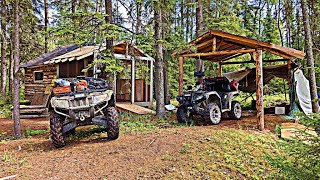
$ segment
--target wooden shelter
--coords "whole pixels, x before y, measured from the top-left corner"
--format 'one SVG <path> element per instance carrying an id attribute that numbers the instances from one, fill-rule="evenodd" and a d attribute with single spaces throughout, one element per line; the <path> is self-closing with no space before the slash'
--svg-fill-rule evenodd
<path id="1" fill-rule="evenodd" d="M 86 68 L 97 58 L 98 52 L 106 51 L 105 46 L 85 46 L 79 47 L 76 45 L 72 45 L 59 48 L 58 48 L 35 59 L 22 66 L 25 70 L 25 98 L 31 100 L 34 94 L 44 93 L 46 88 L 51 84 L 53 79 L 60 78 L 74 78 L 81 75 L 82 76 L 92 77 L 94 73 L 93 73 L 96 67 L 91 68 L 86 72 L 81 71 Z M 152 105 L 153 97 L 153 67 L 154 59 L 132 44 L 121 42 L 115 44 L 113 48 L 114 57 L 122 61 L 123 66 L 127 73 L 125 77 L 122 77 L 120 73 L 109 83 L 110 87 L 115 87 L 116 99 L 119 102 L 127 102 L 147 107 Z M 140 63 L 149 68 L 143 72 L 144 76 L 137 76 L 139 70 L 140 75 L 141 71 L 137 65 Z M 147 81 L 144 77 L 148 76 L 149 80 Z"/>
<path id="2" fill-rule="evenodd" d="M 199 59 L 206 60 L 214 62 L 219 63 L 219 76 L 222 76 L 222 66 L 228 64 L 234 64 L 255 63 L 256 67 L 256 102 L 258 123 L 260 130 L 264 130 L 264 119 L 263 96 L 263 63 L 272 62 L 282 61 L 287 62 L 287 78 L 289 81 L 290 77 L 289 71 L 291 68 L 291 64 L 294 58 L 303 59 L 305 55 L 303 52 L 290 48 L 284 47 L 269 43 L 256 40 L 241 36 L 219 31 L 213 30 L 206 33 L 194 40 L 188 43 L 196 48 L 196 52 L 192 52 L 189 50 L 184 50 L 180 52 L 175 52 L 171 55 L 175 55 L 179 56 L 179 93 L 182 94 L 183 92 L 183 63 L 185 58 L 191 57 Z M 251 57 L 251 61 L 233 62 L 229 62 L 228 60 L 235 58 L 249 53 Z M 262 53 L 266 51 L 279 57 L 282 59 L 266 60 L 262 60 Z"/>

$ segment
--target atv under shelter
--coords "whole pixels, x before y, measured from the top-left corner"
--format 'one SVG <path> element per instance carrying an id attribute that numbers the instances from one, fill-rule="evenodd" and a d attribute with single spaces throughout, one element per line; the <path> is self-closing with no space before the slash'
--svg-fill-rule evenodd
<path id="1" fill-rule="evenodd" d="M 264 119 L 263 96 L 263 80 L 265 75 L 264 71 L 267 72 L 267 69 L 263 69 L 263 65 L 270 62 L 283 62 L 287 63 L 281 68 L 286 67 L 287 77 L 288 82 L 290 82 L 290 69 L 294 58 L 303 59 L 305 55 L 303 52 L 294 49 L 256 40 L 245 37 L 224 32 L 215 30 L 212 30 L 188 43 L 196 48 L 196 52 L 191 52 L 191 49 L 186 49 L 179 52 L 174 52 L 172 56 L 179 56 L 179 94 L 183 94 L 183 62 L 187 57 L 199 59 L 215 62 L 219 64 L 218 74 L 222 77 L 222 66 L 229 64 L 237 64 L 254 63 L 256 67 L 255 69 L 256 73 L 255 80 L 256 85 L 255 89 L 256 93 L 256 104 L 259 130 L 264 130 Z M 230 62 L 229 60 L 249 53 L 251 57 L 250 61 Z M 264 60 L 262 58 L 262 53 L 266 51 L 281 58 L 280 59 Z"/>
<path id="2" fill-rule="evenodd" d="M 25 98 L 31 100 L 34 94 L 44 93 L 47 86 L 49 86 L 55 78 L 73 78 L 80 76 L 92 77 L 95 67 L 90 68 L 87 72 L 81 71 L 89 66 L 97 57 L 98 52 L 102 52 L 105 50 L 105 46 L 85 46 L 79 47 L 76 45 L 67 46 L 61 47 L 40 56 L 34 60 L 30 61 L 21 67 L 25 69 Z M 143 106 L 152 106 L 153 97 L 153 67 L 154 59 L 146 54 L 140 49 L 133 45 L 125 42 L 115 43 L 113 49 L 114 57 L 122 61 L 124 68 L 127 72 L 126 75 L 121 74 L 117 74 L 115 79 L 110 80 L 110 87 L 115 87 L 116 100 L 119 102 L 126 102 Z M 144 70 L 141 75 L 141 68 L 143 66 Z"/>

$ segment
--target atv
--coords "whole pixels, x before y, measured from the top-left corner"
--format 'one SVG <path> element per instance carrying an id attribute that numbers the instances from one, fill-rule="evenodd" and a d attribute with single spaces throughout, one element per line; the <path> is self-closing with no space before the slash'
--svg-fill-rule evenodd
<path id="1" fill-rule="evenodd" d="M 238 96 L 238 90 L 237 92 L 238 84 L 235 80 L 230 83 L 226 77 L 218 77 L 214 78 L 208 78 L 202 79 L 202 86 L 198 82 L 195 90 L 192 90 L 192 87 L 188 87 L 188 91 L 185 92 L 181 95 L 176 98 L 180 105 L 177 110 L 177 118 L 178 122 L 183 123 L 193 123 L 193 116 L 200 115 L 205 122 L 211 124 L 218 124 L 221 120 L 222 116 L 224 117 L 228 117 L 231 119 L 240 120 L 242 113 L 241 106 L 239 102 L 234 100 L 235 97 Z M 199 79 L 203 78 L 204 74 L 203 72 L 196 72 L 194 76 L 199 78 Z"/>
<path id="2" fill-rule="evenodd" d="M 53 97 L 51 98 L 50 109 L 51 109 L 50 124 L 52 143 L 56 148 L 60 148 L 66 145 L 65 139 L 66 135 L 75 133 L 75 128 L 79 126 L 89 125 L 93 125 L 93 124 L 105 127 L 108 135 L 108 139 L 114 140 L 118 138 L 119 134 L 119 123 L 118 114 L 115 108 L 115 101 L 113 91 L 107 89 L 107 84 L 105 80 L 98 78 L 79 76 L 77 78 L 59 79 L 54 80 Z"/>

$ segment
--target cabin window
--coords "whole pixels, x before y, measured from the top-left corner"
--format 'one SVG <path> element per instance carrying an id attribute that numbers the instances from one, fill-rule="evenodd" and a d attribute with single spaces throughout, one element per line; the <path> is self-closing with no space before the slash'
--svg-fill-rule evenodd
<path id="1" fill-rule="evenodd" d="M 34 81 L 36 82 L 43 81 L 43 71 L 34 71 Z"/>

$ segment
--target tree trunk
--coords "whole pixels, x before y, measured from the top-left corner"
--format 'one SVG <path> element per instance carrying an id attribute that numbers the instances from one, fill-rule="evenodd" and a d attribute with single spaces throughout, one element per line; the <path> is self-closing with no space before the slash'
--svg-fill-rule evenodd
<path id="1" fill-rule="evenodd" d="M 203 29 L 203 7 L 202 0 L 197 0 L 196 15 L 196 36 L 199 37 L 201 36 Z M 202 60 L 200 59 L 198 59 L 196 63 L 196 67 L 197 71 L 204 71 L 204 64 Z"/>
<path id="2" fill-rule="evenodd" d="M 184 36 L 184 0 L 180 0 L 180 25 L 182 36 L 183 38 Z"/>
<path id="3" fill-rule="evenodd" d="M 312 48 L 312 42 L 310 26 L 308 13 L 307 11 L 307 7 L 306 0 L 301 0 L 301 4 L 303 20 L 305 36 L 305 46 L 307 58 L 308 70 L 308 76 L 310 83 L 310 87 L 312 104 L 312 108 L 314 113 L 317 113 L 319 110 L 319 106 L 317 101 L 315 101 L 317 98 L 317 92 L 316 81 L 314 64 L 314 60 Z"/>
<path id="4" fill-rule="evenodd" d="M 44 0 L 45 17 L 45 53 L 49 52 L 48 51 L 48 31 L 49 21 L 48 6 L 48 0 Z"/>
<path id="5" fill-rule="evenodd" d="M 187 38 L 185 38 L 188 43 L 189 39 L 189 35 L 190 23 L 190 11 L 189 13 L 190 9 L 190 4 L 189 6 L 190 0 L 187 0 L 187 4 L 186 15 L 186 36 L 185 37 Z"/>
<path id="6" fill-rule="evenodd" d="M 138 1 L 137 0 L 136 11 L 137 15 L 136 19 L 137 17 L 136 28 L 136 34 L 140 34 L 141 32 L 141 28 L 142 24 L 141 19 L 142 9 L 141 11 L 142 7 L 142 2 Z"/>
<path id="7" fill-rule="evenodd" d="M 154 1 L 154 21 L 155 41 L 156 39 L 155 48 L 156 52 L 155 65 L 155 84 L 156 104 L 156 116 L 160 118 L 163 118 L 165 114 L 165 110 L 164 105 L 165 105 L 164 100 L 164 86 L 163 65 L 163 49 L 161 39 L 162 41 L 161 33 L 162 35 L 162 14 L 160 6 L 160 2 L 156 1 Z"/>
<path id="8" fill-rule="evenodd" d="M 10 89 L 9 94 L 11 99 L 13 95 L 12 89 L 13 91 L 13 73 L 14 69 L 13 71 L 14 57 L 14 48 L 13 39 L 14 35 L 13 34 L 15 33 L 11 32 L 10 35 L 10 53 L 9 68 L 9 74 L 8 72 L 9 80 L 9 91 Z"/>
<path id="9" fill-rule="evenodd" d="M 168 64 L 168 60 L 167 60 L 171 55 L 171 54 L 168 50 L 164 50 L 164 63 L 163 67 L 164 85 L 164 101 L 166 105 L 169 104 L 170 104 L 170 92 L 169 81 Z M 162 18 L 163 16 L 162 23 L 162 27 L 170 27 L 170 23 L 169 18 L 170 15 L 168 11 L 164 11 L 166 12 L 162 12 Z M 162 28 L 162 39 L 167 40 L 166 37 L 166 35 L 170 33 L 170 29 L 168 28 Z"/>
<path id="10" fill-rule="evenodd" d="M 2 66 L 1 79 L 1 94 L 4 99 L 6 96 L 6 88 L 7 70 L 6 53 L 6 49 L 7 45 L 6 38 L 7 31 L 6 30 L 6 0 L 2 0 L 1 6 L 1 10 L 2 14 L 1 15 L 1 62 Z"/>
<path id="11" fill-rule="evenodd" d="M 19 114 L 20 94 L 20 80 L 19 76 L 20 56 L 20 48 L 19 50 L 20 44 L 20 35 L 19 30 L 20 26 L 19 7 L 19 0 L 15 0 L 14 7 L 14 14 L 15 21 L 14 32 L 14 89 L 13 108 L 14 130 L 16 138 L 19 138 L 21 137 L 20 114 Z"/>
<path id="12" fill-rule="evenodd" d="M 106 16 L 105 20 L 107 24 L 111 24 L 112 22 L 112 0 L 105 0 L 105 5 L 106 15 L 109 15 L 107 16 Z M 106 39 L 106 48 L 112 51 L 113 47 L 113 40 L 111 39 Z M 109 31 L 111 30 L 106 30 Z"/>

